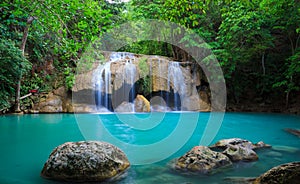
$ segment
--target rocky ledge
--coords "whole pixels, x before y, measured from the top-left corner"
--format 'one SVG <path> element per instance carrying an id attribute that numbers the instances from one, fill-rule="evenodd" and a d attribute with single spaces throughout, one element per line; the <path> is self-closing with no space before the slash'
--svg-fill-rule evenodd
<path id="1" fill-rule="evenodd" d="M 115 146 L 108 143 L 96 141 L 83 141 L 79 142 L 68 142 L 61 145 L 55 148 L 50 155 L 43 168 L 41 172 L 41 176 L 48 179 L 75 182 L 100 182 L 109 180 L 123 173 L 130 165 L 130 164 L 126 156 L 120 149 Z"/>

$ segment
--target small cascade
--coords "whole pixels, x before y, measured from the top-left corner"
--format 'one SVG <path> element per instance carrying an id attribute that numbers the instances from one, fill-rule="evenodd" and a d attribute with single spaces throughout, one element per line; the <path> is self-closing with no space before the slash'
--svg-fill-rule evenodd
<path id="1" fill-rule="evenodd" d="M 125 84 L 130 85 L 130 89 L 126 91 L 129 92 L 129 102 L 133 102 L 133 101 L 135 98 L 135 81 L 137 73 L 137 69 L 136 66 L 129 61 L 129 62 L 127 61 L 125 65 L 125 74 L 124 78 Z"/>
<path id="2" fill-rule="evenodd" d="M 98 108 L 103 107 L 104 107 L 109 110 L 111 110 L 111 104 L 109 100 L 110 99 L 111 83 L 111 69 L 110 71 L 111 62 L 108 62 L 103 65 L 105 66 L 101 66 L 97 69 L 96 76 L 96 104 Z"/>
<path id="3" fill-rule="evenodd" d="M 162 62 L 159 58 L 158 63 L 158 70 L 159 74 L 158 72 L 159 82 L 161 84 L 163 84 L 162 79 L 163 81 L 163 71 Z M 163 92 L 164 91 L 160 90 L 160 97 L 163 98 Z M 163 107 L 166 106 L 165 103 L 164 104 L 162 100 L 160 105 Z"/>
<path id="4" fill-rule="evenodd" d="M 181 107 L 181 99 L 184 98 L 186 89 L 186 85 L 185 83 L 184 76 L 180 67 L 180 63 L 178 62 L 176 62 L 172 61 L 174 62 L 169 62 L 168 71 L 168 88 L 170 92 L 169 94 L 171 94 L 171 90 L 173 92 L 173 96 L 174 108 L 175 111 L 181 110 L 180 105 Z M 169 95 L 168 100 L 171 100 Z"/>
<path id="5" fill-rule="evenodd" d="M 121 60 L 127 59 L 134 60 L 134 54 L 125 52 L 114 52 L 112 53 L 111 53 L 110 57 L 110 61 L 113 62 L 115 62 Z"/>
<path id="6" fill-rule="evenodd" d="M 117 96 L 121 102 L 133 102 L 135 95 L 135 87 L 134 85 L 137 73 L 137 68 L 133 63 L 134 59 L 134 55 L 132 53 L 120 52 L 111 53 L 109 61 L 104 64 L 99 66 L 95 73 L 96 95 L 95 93 L 96 104 L 99 111 L 101 108 L 105 108 L 111 111 L 113 110 L 112 103 L 112 96 L 113 90 L 112 79 L 111 64 L 115 62 L 124 62 L 125 64 L 124 68 L 120 68 L 124 71 L 120 71 L 123 75 L 123 96 Z"/>

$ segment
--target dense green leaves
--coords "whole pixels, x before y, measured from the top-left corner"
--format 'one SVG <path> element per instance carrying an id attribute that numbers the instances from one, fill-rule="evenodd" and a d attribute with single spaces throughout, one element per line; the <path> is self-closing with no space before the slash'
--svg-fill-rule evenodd
<path id="1" fill-rule="evenodd" d="M 147 39 L 152 32 L 144 29 L 145 39 L 136 43 L 131 43 L 118 50 L 146 54 L 152 54 L 168 56 L 178 60 L 193 60 L 183 48 L 209 48 L 214 53 L 223 69 L 229 91 L 229 99 L 233 99 L 237 102 L 250 93 L 256 94 L 252 97 L 272 98 L 272 95 L 282 96 L 299 90 L 300 78 L 299 47 L 300 1 L 292 0 L 235 1 L 229 0 L 210 0 L 206 1 L 198 0 L 191 1 L 185 0 L 153 0 L 149 1 L 143 0 L 132 0 L 128 3 L 117 3 L 111 4 L 104 0 L 39 0 L 35 1 L 27 0 L 10 1 L 12 0 L 4 0 L 0 4 L 0 31 L 2 51 L 9 49 L 1 55 L 1 72 L 0 79 L 2 87 L 2 99 L 9 99 L 13 94 L 15 77 L 19 76 L 19 70 L 15 68 L 24 66 L 24 75 L 21 93 L 26 93 L 27 89 L 35 87 L 45 90 L 50 90 L 64 84 L 70 89 L 75 80 L 74 75 L 75 67 L 81 67 L 77 63 L 87 62 L 82 66 L 86 67 L 90 66 L 93 55 L 88 50 L 90 43 L 96 40 L 102 35 L 120 24 L 136 20 L 155 19 L 173 22 L 185 27 L 202 38 L 207 44 L 194 40 L 189 33 L 178 37 L 182 30 L 178 29 L 172 29 L 161 31 L 162 40 L 173 40 L 178 39 L 178 45 L 172 45 L 159 40 L 153 41 Z M 21 41 L 28 16 L 35 16 L 35 21 L 31 25 L 25 49 L 26 60 L 16 54 Z M 27 60 L 32 64 L 31 72 L 26 73 L 28 64 Z"/>
<path id="2" fill-rule="evenodd" d="M 180 0 L 176 1 L 170 0 L 161 1 L 157 0 L 149 2 L 132 0 L 128 10 L 129 18 L 134 19 L 142 19 L 153 18 L 177 23 L 184 26 L 200 36 L 208 43 L 223 69 L 229 91 L 229 99 L 234 99 L 237 103 L 240 98 L 250 92 L 256 93 L 255 97 L 271 97 L 270 94 L 279 96 L 284 92 L 299 90 L 297 86 L 300 83 L 298 74 L 299 62 L 298 52 L 299 48 L 299 5 L 299 1 L 289 0 L 239 1 L 226 0 L 194 1 Z M 125 49 L 142 53 L 154 53 L 148 42 L 146 43 L 141 43 Z M 170 53 L 183 52 L 174 46 L 166 48 L 173 50 L 173 52 L 166 50 L 163 55 L 172 56 L 176 59 L 184 59 Z M 185 47 L 193 47 L 193 39 L 186 34 L 179 43 L 190 43 Z M 155 46 L 155 50 L 160 49 L 163 47 Z"/>
<path id="3" fill-rule="evenodd" d="M 119 4 L 113 5 L 103 0 L 98 1 L 94 0 L 73 1 L 65 0 L 36 0 L 38 1 L 22 0 L 15 1 L 5 0 L 0 3 L 0 34 L 2 39 L 9 40 L 13 40 L 17 46 L 21 46 L 21 41 L 26 24 L 27 18 L 31 16 L 35 18 L 30 27 L 29 33 L 25 47 L 25 56 L 32 64 L 31 73 L 24 72 L 22 81 L 21 95 L 25 95 L 30 88 L 38 88 L 44 91 L 50 90 L 63 84 L 70 88 L 74 82 L 74 73 L 77 62 L 89 44 L 98 38 L 105 32 L 119 22 L 121 22 L 119 14 L 123 11 L 123 4 Z M 2 67 L 1 81 L 12 82 L 11 76 L 19 76 L 19 70 L 8 70 L 11 68 Z M 14 84 L 3 90 L 2 97 L 6 100 L 13 96 Z M 8 52 L 6 58 L 1 59 L 11 63 L 14 57 L 13 52 Z M 1 67 L 7 63 L 2 62 Z M 6 86 L 4 82 L 0 84 Z"/>
<path id="4" fill-rule="evenodd" d="M 21 74 L 26 72 L 30 69 L 31 65 L 31 63 L 24 57 L 23 56 L 21 50 L 16 47 L 14 42 L 10 40 L 4 39 L 0 39 L 0 110 L 5 109 L 3 108 L 9 107 L 11 98 L 14 96 L 15 92 L 15 88 L 17 81 L 18 81 Z"/>

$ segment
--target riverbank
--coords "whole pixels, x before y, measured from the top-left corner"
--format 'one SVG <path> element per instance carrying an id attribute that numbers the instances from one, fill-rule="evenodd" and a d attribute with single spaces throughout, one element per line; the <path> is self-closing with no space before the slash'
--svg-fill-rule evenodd
<path id="1" fill-rule="evenodd" d="M 227 104 L 226 108 L 226 112 L 253 112 L 270 113 L 274 113 L 293 114 L 300 114 L 300 107 L 299 105 L 300 103 L 296 103 L 290 104 L 287 108 L 286 105 L 283 103 L 269 104 L 263 103 L 257 104 L 259 103 L 253 103 L 248 102 L 250 103 L 245 103 L 235 104 L 231 103 Z"/>

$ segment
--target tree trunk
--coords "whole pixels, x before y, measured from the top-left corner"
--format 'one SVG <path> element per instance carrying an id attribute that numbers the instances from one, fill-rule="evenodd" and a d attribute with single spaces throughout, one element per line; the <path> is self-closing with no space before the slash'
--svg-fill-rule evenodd
<path id="1" fill-rule="evenodd" d="M 265 69 L 265 53 L 263 53 L 261 61 L 262 65 L 263 72 L 263 76 L 265 76 L 265 72 L 266 74 Z"/>
<path id="2" fill-rule="evenodd" d="M 261 60 L 261 62 L 263 73 L 262 88 L 260 94 L 261 95 L 265 94 L 264 93 L 265 87 L 265 76 L 266 72 L 265 65 L 265 52 L 263 52 Z"/>
<path id="3" fill-rule="evenodd" d="M 26 26 L 23 33 L 22 42 L 20 48 L 21 52 L 22 50 L 22 55 L 25 56 L 25 47 L 28 35 L 29 29 L 30 26 L 34 19 L 35 18 L 31 16 L 29 17 L 28 17 Z M 21 84 L 22 72 L 19 77 L 16 89 L 15 106 L 15 112 L 21 112 L 20 105 L 20 92 Z"/>
<path id="4" fill-rule="evenodd" d="M 288 38 L 290 42 L 291 46 L 292 56 L 295 55 L 295 52 L 297 48 L 299 36 L 297 39 L 295 44 L 295 48 L 294 45 L 294 44 L 290 34 L 288 34 Z M 289 106 L 289 101 L 291 90 L 291 88 L 290 90 L 288 86 L 287 89 L 288 87 L 286 94 L 286 108 L 290 107 Z M 292 84 L 293 82 L 293 77 L 291 74 L 289 83 Z"/>
<path id="5" fill-rule="evenodd" d="M 289 102 L 290 92 L 291 92 L 289 88 L 288 91 L 286 93 L 286 108 L 289 108 Z M 290 83 L 294 82 L 293 81 L 293 76 L 291 76 L 290 79 Z"/>

